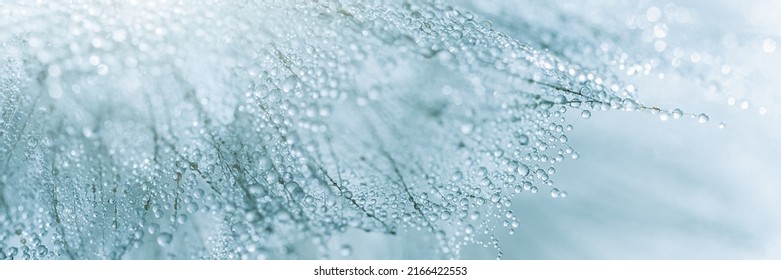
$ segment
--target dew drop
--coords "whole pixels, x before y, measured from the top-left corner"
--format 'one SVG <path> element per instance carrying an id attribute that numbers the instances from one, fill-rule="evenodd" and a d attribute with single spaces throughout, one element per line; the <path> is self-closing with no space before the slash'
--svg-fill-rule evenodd
<path id="1" fill-rule="evenodd" d="M 529 143 L 529 137 L 525 134 L 521 134 L 518 138 L 520 144 L 523 145 L 528 145 Z"/>
<path id="2" fill-rule="evenodd" d="M 263 156 L 265 157 L 261 157 L 258 161 L 258 166 L 261 171 L 265 171 L 270 169 L 272 168 L 272 164 L 271 160 L 267 157 Z"/>
<path id="3" fill-rule="evenodd" d="M 173 236 L 169 233 L 162 232 L 164 233 L 160 233 L 157 237 L 157 243 L 161 246 L 166 246 L 170 244 L 172 240 Z"/>
<path id="4" fill-rule="evenodd" d="M 339 254 L 343 257 L 348 257 L 352 255 L 353 250 L 351 246 L 347 244 L 343 244 L 339 249 Z"/>
<path id="5" fill-rule="evenodd" d="M 674 119 L 680 119 L 683 115 L 683 111 L 680 109 L 677 108 L 672 111 L 672 115 Z"/>
<path id="6" fill-rule="evenodd" d="M 522 163 L 519 163 L 517 170 L 518 174 L 519 174 L 524 177 L 529 175 L 530 171 L 530 168 L 526 165 Z"/>
<path id="7" fill-rule="evenodd" d="M 697 117 L 699 123 L 707 123 L 709 119 L 708 115 L 707 115 L 703 113 L 701 115 L 700 113 Z"/>
<path id="8" fill-rule="evenodd" d="M 287 93 L 294 89 L 297 84 L 297 80 L 296 77 L 292 76 L 288 76 L 282 83 L 282 84 L 281 88 L 283 92 Z"/>
<path id="9" fill-rule="evenodd" d="M 633 111 L 637 110 L 638 105 L 637 104 L 634 100 L 630 99 L 625 99 L 623 102 L 623 109 L 627 111 Z"/>
<path id="10" fill-rule="evenodd" d="M 659 119 L 664 122 L 668 120 L 670 116 L 670 114 L 665 111 L 661 112 L 660 111 Z"/>
<path id="11" fill-rule="evenodd" d="M 463 173 L 460 171 L 456 171 L 452 176 L 452 178 L 451 179 L 456 182 L 463 180 Z"/>
<path id="12" fill-rule="evenodd" d="M 159 229 L 159 225 L 156 223 L 151 223 L 147 225 L 147 230 L 150 234 L 154 234 L 157 233 Z"/>

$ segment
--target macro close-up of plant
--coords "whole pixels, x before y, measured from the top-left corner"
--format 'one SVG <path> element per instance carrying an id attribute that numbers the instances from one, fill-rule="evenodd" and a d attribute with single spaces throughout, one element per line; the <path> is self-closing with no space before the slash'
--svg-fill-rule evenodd
<path id="1" fill-rule="evenodd" d="M 708 3 L 565 1 L 552 4 L 540 1 L 350 1 L 128 1 L 86 0 L 82 1 L 0 1 L 0 259 L 344 259 L 778 258 L 781 254 L 778 159 L 778 95 L 780 18 L 756 5 L 738 9 L 728 4 L 710 8 Z"/>

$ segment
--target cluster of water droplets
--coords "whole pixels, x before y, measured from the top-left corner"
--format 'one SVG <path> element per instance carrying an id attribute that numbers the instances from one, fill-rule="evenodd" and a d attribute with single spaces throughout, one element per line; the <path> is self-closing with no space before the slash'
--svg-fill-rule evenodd
<path id="1" fill-rule="evenodd" d="M 431 240 L 436 257 L 456 258 L 466 244 L 494 247 L 502 254 L 495 233 L 502 228 L 512 234 L 523 222 L 511 209 L 514 196 L 542 191 L 559 200 L 569 194 L 554 185 L 557 163 L 579 158 L 567 134 L 575 128 L 567 118 L 590 118 L 594 112 L 609 110 L 646 111 L 666 116 L 667 111 L 638 101 L 635 85 L 622 82 L 613 72 L 580 64 L 576 48 L 556 53 L 538 45 L 545 40 L 505 34 L 471 12 L 428 0 L 397 3 L 355 3 L 348 1 L 206 1 L 198 4 L 175 1 L 52 1 L 45 3 L 2 4 L 0 35 L 0 104 L 0 259 L 94 258 L 135 258 L 236 259 L 348 257 L 354 249 L 347 243 L 333 250 L 328 241 L 352 229 L 395 235 L 418 233 Z M 615 51 L 584 41 L 595 57 Z M 670 112 L 672 119 L 690 115 L 705 123 L 709 116 L 688 114 L 678 109 Z"/>

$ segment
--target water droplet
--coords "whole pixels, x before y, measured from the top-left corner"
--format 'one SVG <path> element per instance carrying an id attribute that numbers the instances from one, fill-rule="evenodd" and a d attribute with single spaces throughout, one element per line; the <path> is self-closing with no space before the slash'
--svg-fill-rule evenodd
<path id="1" fill-rule="evenodd" d="M 156 223 L 149 223 L 147 227 L 147 231 L 151 234 L 153 234 L 157 233 L 159 229 L 159 225 Z"/>
<path id="2" fill-rule="evenodd" d="M 281 88 L 283 92 L 287 93 L 289 92 L 296 87 L 297 83 L 297 78 L 293 76 L 287 76 L 282 83 Z"/>
<path id="3" fill-rule="evenodd" d="M 458 182 L 463 180 L 463 173 L 460 171 L 455 171 L 451 179 L 454 181 Z"/>
<path id="4" fill-rule="evenodd" d="M 474 228 L 471 224 L 467 224 L 464 230 L 464 232 L 468 235 L 474 233 Z"/>
<path id="5" fill-rule="evenodd" d="M 204 193 L 205 193 L 203 189 L 198 188 L 193 191 L 193 197 L 197 199 L 203 197 Z"/>
<path id="6" fill-rule="evenodd" d="M 623 104 L 623 109 L 629 111 L 633 111 L 637 110 L 638 106 L 636 102 L 634 100 L 630 99 L 624 99 Z"/>
<path id="7" fill-rule="evenodd" d="M 677 108 L 672 111 L 672 115 L 674 119 L 680 119 L 682 117 L 683 113 L 684 112 L 680 109 Z"/>
<path id="8" fill-rule="evenodd" d="M 542 110 L 547 110 L 553 107 L 554 103 L 550 101 L 546 100 L 543 101 L 539 103 L 539 108 Z"/>
<path id="9" fill-rule="evenodd" d="M 668 120 L 670 116 L 668 112 L 663 111 L 658 114 L 660 114 L 659 117 L 661 121 L 666 121 Z"/>
<path id="10" fill-rule="evenodd" d="M 294 200 L 299 201 L 305 196 L 305 192 L 303 190 L 297 182 L 291 181 L 292 182 L 287 182 L 284 186 L 287 191 L 292 195 Z"/>
<path id="11" fill-rule="evenodd" d="M 556 198 L 558 198 L 559 197 L 561 192 L 560 191 L 559 189 L 555 188 L 553 188 L 550 193 L 551 197 Z"/>
<path id="12" fill-rule="evenodd" d="M 522 163 L 519 163 L 517 170 L 518 174 L 519 174 L 524 177 L 529 175 L 530 171 L 530 168 L 526 165 Z"/>
<path id="13" fill-rule="evenodd" d="M 172 240 L 173 236 L 169 233 L 162 232 L 164 233 L 160 233 L 157 237 L 157 243 L 161 246 L 166 246 L 170 244 Z"/>
<path id="14" fill-rule="evenodd" d="M 274 184 L 279 182 L 279 174 L 276 172 L 272 170 L 266 174 L 266 182 L 270 184 Z"/>
<path id="15" fill-rule="evenodd" d="M 258 159 L 258 166 L 261 171 L 265 171 L 271 169 L 272 167 L 272 161 L 267 157 L 263 156 Z"/>
<path id="16" fill-rule="evenodd" d="M 587 110 L 583 110 L 581 113 L 581 117 L 585 119 L 589 119 L 591 116 L 591 112 Z"/>
<path id="17" fill-rule="evenodd" d="M 699 114 L 697 118 L 699 123 L 704 123 L 708 122 L 709 118 L 707 114 L 701 113 L 703 114 Z"/>
<path id="18" fill-rule="evenodd" d="M 520 144 L 523 145 L 528 145 L 529 141 L 529 137 L 525 134 L 520 134 L 518 138 Z"/>
<path id="19" fill-rule="evenodd" d="M 177 223 L 182 224 L 186 223 L 188 221 L 189 217 L 187 215 L 183 214 L 178 214 L 176 218 Z"/>
<path id="20" fill-rule="evenodd" d="M 348 257 L 352 254 L 353 250 L 351 246 L 347 244 L 345 244 L 340 247 L 339 252 L 342 257 Z"/>
<path id="21" fill-rule="evenodd" d="M 245 214 L 245 220 L 246 218 L 247 222 L 254 223 L 260 220 L 261 218 L 261 217 L 260 213 L 259 213 L 253 209 L 248 211 Z"/>

